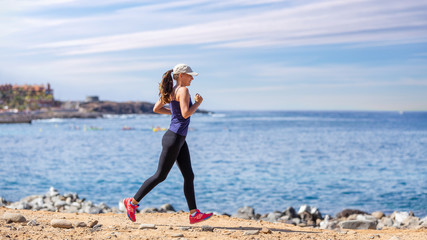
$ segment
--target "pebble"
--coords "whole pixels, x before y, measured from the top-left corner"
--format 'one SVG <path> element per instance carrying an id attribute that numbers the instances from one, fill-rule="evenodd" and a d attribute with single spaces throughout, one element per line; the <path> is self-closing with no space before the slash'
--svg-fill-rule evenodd
<path id="1" fill-rule="evenodd" d="M 204 225 L 206 226 L 202 226 L 201 229 L 202 231 L 206 231 L 213 232 L 214 228 L 210 226 Z"/>
<path id="2" fill-rule="evenodd" d="M 89 220 L 88 226 L 89 228 L 93 228 L 97 223 L 98 225 L 98 221 L 96 220 L 91 220 L 90 222 Z"/>
<path id="3" fill-rule="evenodd" d="M 268 228 L 264 227 L 259 231 L 262 233 L 266 234 L 270 234 L 273 232 Z"/>
<path id="4" fill-rule="evenodd" d="M 4 219 L 8 222 L 26 222 L 26 218 L 22 215 L 17 213 L 6 212 L 5 214 L 4 212 L 3 219 Z"/>
<path id="5" fill-rule="evenodd" d="M 156 224 L 141 224 L 139 227 L 139 229 L 156 229 L 158 228 L 154 225 Z"/>
<path id="6" fill-rule="evenodd" d="M 392 236 L 389 240 L 400 240 L 400 238 L 396 236 Z"/>
<path id="7" fill-rule="evenodd" d="M 87 224 L 83 222 L 77 222 L 75 225 L 75 227 L 87 227 Z"/>
<path id="8" fill-rule="evenodd" d="M 260 231 L 258 230 L 248 230 L 250 231 L 246 231 L 242 234 L 245 235 L 256 235 L 260 233 Z"/>
<path id="9" fill-rule="evenodd" d="M 52 221 L 51 219 L 51 224 L 53 227 L 60 228 L 66 228 L 68 229 L 73 227 L 71 222 L 68 221 L 63 219 L 53 219 Z"/>
<path id="10" fill-rule="evenodd" d="M 190 227 L 180 227 L 177 229 L 184 231 L 186 231 L 192 228 Z"/>
<path id="11" fill-rule="evenodd" d="M 27 224 L 27 226 L 37 226 L 38 224 L 36 220 L 34 219 L 32 220 L 30 220 Z"/>
<path id="12" fill-rule="evenodd" d="M 184 235 L 182 234 L 174 234 L 172 235 L 171 236 L 171 237 L 176 238 L 184 237 Z"/>

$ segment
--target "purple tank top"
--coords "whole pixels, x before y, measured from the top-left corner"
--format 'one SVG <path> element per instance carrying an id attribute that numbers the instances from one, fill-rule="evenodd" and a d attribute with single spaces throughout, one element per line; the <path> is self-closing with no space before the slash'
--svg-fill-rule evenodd
<path id="1" fill-rule="evenodd" d="M 169 129 L 173 132 L 182 136 L 186 136 L 187 134 L 190 121 L 190 117 L 186 118 L 182 117 L 180 105 L 180 102 L 174 100 L 170 102 L 171 116 L 171 123 Z M 189 107 L 191 107 L 192 103 L 191 98 L 190 100 Z"/>

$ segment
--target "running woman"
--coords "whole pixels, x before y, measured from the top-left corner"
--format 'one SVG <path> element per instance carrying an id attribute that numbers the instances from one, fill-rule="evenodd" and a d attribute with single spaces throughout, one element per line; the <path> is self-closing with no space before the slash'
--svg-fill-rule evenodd
<path id="1" fill-rule="evenodd" d="M 136 222 L 135 213 L 142 198 L 152 190 L 155 186 L 164 181 L 175 162 L 176 162 L 184 178 L 184 193 L 190 212 L 189 220 L 191 224 L 198 223 L 211 217 L 213 213 L 206 214 L 201 212 L 197 209 L 193 182 L 194 178 L 188 146 L 185 140 L 190 122 L 190 116 L 195 113 L 203 100 L 202 96 L 196 94 L 194 99 L 196 103 L 192 104 L 189 91 L 187 87 L 190 86 L 193 76 L 199 75 L 186 64 L 178 64 L 172 69 L 163 74 L 162 80 L 159 86 L 159 94 L 160 98 L 154 106 L 153 111 L 160 114 L 167 114 L 171 115 L 171 123 L 169 128 L 164 135 L 162 139 L 162 150 L 159 161 L 158 168 L 155 174 L 146 180 L 139 189 L 133 198 L 128 198 L 124 199 L 124 204 L 126 208 L 129 219 L 134 222 Z M 177 81 L 174 87 L 173 83 L 173 79 Z M 170 109 L 165 107 L 168 102 Z"/>

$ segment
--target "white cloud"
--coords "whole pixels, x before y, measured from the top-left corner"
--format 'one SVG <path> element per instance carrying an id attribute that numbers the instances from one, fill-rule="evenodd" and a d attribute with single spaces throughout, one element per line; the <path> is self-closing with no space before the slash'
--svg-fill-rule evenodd
<path id="1" fill-rule="evenodd" d="M 84 38 L 68 41 L 59 41 L 39 44 L 31 47 L 56 49 L 58 54 L 63 55 L 87 54 L 166 46 L 191 45 L 200 45 L 215 47 L 228 47 L 239 48 L 246 47 L 322 45 L 327 44 L 349 44 L 372 43 L 382 44 L 397 43 L 426 42 L 427 36 L 427 18 L 423 8 L 427 7 L 427 3 L 420 1 L 410 1 L 403 4 L 399 1 L 388 1 L 386 5 L 375 1 L 329 1 L 285 8 L 265 10 L 257 14 L 241 17 L 231 17 L 224 19 L 195 24 L 188 23 L 183 26 L 168 27 L 164 26 L 157 30 L 151 30 L 114 34 L 117 29 L 112 29 L 112 34 L 89 38 Z M 208 16 L 216 13 L 202 13 Z M 179 15 L 179 10 L 172 15 Z M 203 19 L 199 13 L 198 18 Z M 148 7 L 139 7 L 143 9 Z"/>

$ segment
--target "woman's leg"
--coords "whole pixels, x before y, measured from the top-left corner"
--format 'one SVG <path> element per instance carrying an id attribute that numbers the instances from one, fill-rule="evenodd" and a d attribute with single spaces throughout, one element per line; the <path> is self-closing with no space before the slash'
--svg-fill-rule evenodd
<path id="1" fill-rule="evenodd" d="M 173 165 L 176 160 L 180 150 L 182 146 L 185 141 L 185 137 L 178 135 L 173 132 L 168 130 L 164 135 L 162 139 L 162 144 L 163 148 L 160 157 L 159 161 L 158 168 L 155 174 L 146 180 L 135 195 L 134 199 L 137 203 L 156 186 L 160 183 L 165 180 Z"/>
<path id="2" fill-rule="evenodd" d="M 191 210 L 195 211 L 197 209 L 196 204 L 194 186 L 194 174 L 192 169 L 190 155 L 187 143 L 185 141 L 183 145 L 184 146 L 182 146 L 177 158 L 177 164 L 184 178 L 184 192 L 190 212 Z"/>

